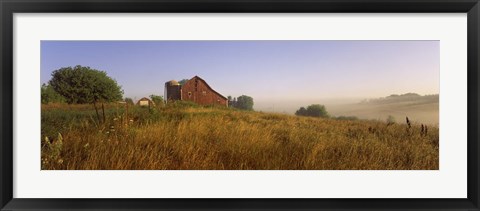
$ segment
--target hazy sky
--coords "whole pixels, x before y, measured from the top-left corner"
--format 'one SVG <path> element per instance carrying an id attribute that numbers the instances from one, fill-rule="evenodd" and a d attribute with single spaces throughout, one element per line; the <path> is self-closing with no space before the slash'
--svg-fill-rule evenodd
<path id="1" fill-rule="evenodd" d="M 124 96 L 136 99 L 154 94 L 163 96 L 165 82 L 171 80 L 189 79 L 196 75 L 206 80 L 212 88 L 225 96 L 239 96 L 243 94 L 252 96 L 256 102 L 275 101 L 308 101 L 329 98 L 360 98 L 379 97 L 410 92 L 422 94 L 439 94 L 439 41 L 41 41 L 41 84 L 50 81 L 52 71 L 63 67 L 81 65 L 104 71 L 121 85 L 124 91 Z"/>

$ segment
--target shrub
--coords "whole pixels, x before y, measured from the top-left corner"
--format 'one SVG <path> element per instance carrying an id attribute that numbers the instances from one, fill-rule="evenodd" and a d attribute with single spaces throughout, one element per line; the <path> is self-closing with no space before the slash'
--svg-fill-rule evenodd
<path id="1" fill-rule="evenodd" d="M 387 121 L 387 124 L 391 125 L 389 124 L 394 124 L 396 122 L 394 117 L 390 115 L 387 117 L 386 123 Z"/>
<path id="2" fill-rule="evenodd" d="M 309 105 L 306 109 L 303 107 L 302 107 L 298 110 L 297 110 L 295 114 L 298 116 L 303 116 L 320 117 L 327 118 L 328 116 L 328 114 L 324 105 L 316 104 L 311 104 L 313 105 Z"/>

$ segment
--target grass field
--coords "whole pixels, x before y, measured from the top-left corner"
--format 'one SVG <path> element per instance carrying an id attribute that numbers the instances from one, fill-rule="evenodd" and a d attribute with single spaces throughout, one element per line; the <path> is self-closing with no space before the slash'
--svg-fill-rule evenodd
<path id="1" fill-rule="evenodd" d="M 66 105 L 58 104 L 42 105 L 41 122 L 42 170 L 64 169 L 79 170 L 96 170 L 149 169 L 153 170 L 170 169 L 209 170 L 218 169 L 239 170 L 243 169 L 258 170 L 295 170 L 299 169 L 320 170 L 402 170 L 439 169 L 439 134 L 437 126 L 429 126 L 427 135 L 420 133 L 420 125 L 414 123 L 410 129 L 404 124 L 389 125 L 380 121 L 327 119 L 308 117 L 299 117 L 288 115 L 236 110 L 228 108 L 202 107 L 184 103 L 173 103 L 163 107 L 149 108 L 131 106 L 126 113 L 125 105 L 107 105 L 105 109 L 106 119 L 105 123 L 98 123 L 97 117 L 92 105 Z"/>

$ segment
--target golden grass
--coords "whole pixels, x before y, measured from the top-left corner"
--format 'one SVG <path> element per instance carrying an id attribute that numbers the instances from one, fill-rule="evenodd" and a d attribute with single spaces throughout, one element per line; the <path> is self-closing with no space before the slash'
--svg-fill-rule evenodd
<path id="1" fill-rule="evenodd" d="M 155 109 L 137 109 L 130 114 L 134 122 L 121 120 L 116 116 L 111 115 L 108 123 L 99 125 L 93 124 L 93 118 L 74 118 L 76 125 L 62 129 L 61 137 L 49 137 L 49 142 L 45 141 L 46 134 L 42 134 L 42 170 L 62 169 L 93 170 L 149 169 L 154 170 L 163 169 L 176 170 L 180 169 L 199 170 L 225 169 L 232 170 L 248 169 L 253 170 L 297 170 L 301 169 L 318 170 L 389 170 L 426 169 L 431 170 L 439 168 L 439 137 L 438 128 L 430 127 L 427 135 L 420 134 L 420 125 L 415 125 L 409 130 L 402 124 L 387 125 L 377 121 L 351 121 L 294 116 L 256 112 L 249 112 L 218 108 L 173 108 L 166 107 Z M 50 112 L 58 112 L 62 106 L 53 109 L 44 106 L 42 110 L 42 124 L 47 124 L 43 117 Z M 144 113 L 158 117 L 151 120 L 145 120 L 138 116 L 146 117 Z"/>

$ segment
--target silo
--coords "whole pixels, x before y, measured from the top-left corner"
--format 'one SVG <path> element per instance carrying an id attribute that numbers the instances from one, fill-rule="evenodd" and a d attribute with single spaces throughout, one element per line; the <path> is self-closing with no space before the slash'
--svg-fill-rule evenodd
<path id="1" fill-rule="evenodd" d="M 173 80 L 172 80 L 165 83 L 165 98 L 167 102 L 171 100 L 181 100 L 181 86 L 177 81 Z"/>

